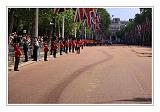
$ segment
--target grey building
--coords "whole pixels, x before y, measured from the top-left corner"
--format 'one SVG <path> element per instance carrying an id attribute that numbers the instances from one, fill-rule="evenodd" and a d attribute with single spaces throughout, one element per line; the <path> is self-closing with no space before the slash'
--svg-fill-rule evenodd
<path id="1" fill-rule="evenodd" d="M 121 21 L 120 18 L 113 18 L 111 21 L 111 23 L 109 27 L 109 30 L 112 34 L 110 38 L 110 40 L 114 41 L 118 41 L 118 40 L 116 36 L 116 32 L 117 32 L 124 28 L 128 23 L 133 21 L 133 19 L 129 19 L 128 21 Z"/>
<path id="2" fill-rule="evenodd" d="M 115 35 L 116 32 L 120 30 L 120 26 L 121 22 L 120 24 L 120 18 L 113 18 L 111 21 L 111 23 L 109 27 L 109 31 L 113 34 L 111 35 Z"/>

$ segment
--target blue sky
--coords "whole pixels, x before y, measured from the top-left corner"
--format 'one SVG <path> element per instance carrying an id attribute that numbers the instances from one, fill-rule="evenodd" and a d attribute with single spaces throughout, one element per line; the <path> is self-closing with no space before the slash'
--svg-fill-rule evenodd
<path id="1" fill-rule="evenodd" d="M 139 10 L 139 8 L 107 8 L 106 10 L 109 12 L 111 17 L 113 16 L 111 15 L 114 15 L 113 18 L 120 18 L 122 20 L 127 20 L 131 18 L 134 18 L 135 16 L 135 14 L 140 13 Z"/>

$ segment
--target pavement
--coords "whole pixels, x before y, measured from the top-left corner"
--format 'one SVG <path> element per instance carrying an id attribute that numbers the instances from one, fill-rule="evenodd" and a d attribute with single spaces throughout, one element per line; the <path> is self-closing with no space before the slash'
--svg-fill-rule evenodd
<path id="1" fill-rule="evenodd" d="M 8 72 L 8 104 L 151 104 L 152 102 L 152 50 L 151 48 L 132 46 L 99 46 L 95 47 L 86 47 L 82 50 L 80 54 L 72 53 L 67 54 L 60 56 L 58 55 L 56 59 L 50 56 L 47 62 L 41 60 L 35 63 L 29 64 L 20 68 L 20 71 L 16 72 L 12 71 L 12 70 Z"/>

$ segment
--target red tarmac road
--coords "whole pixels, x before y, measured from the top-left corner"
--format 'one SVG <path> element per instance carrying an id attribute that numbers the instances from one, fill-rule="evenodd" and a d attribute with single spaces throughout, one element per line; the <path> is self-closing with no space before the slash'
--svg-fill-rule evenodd
<path id="1" fill-rule="evenodd" d="M 97 47 L 85 47 L 81 52 L 81 54 L 70 53 L 70 54 L 59 56 L 55 59 L 53 57 L 49 57 L 47 62 L 41 61 L 19 68 L 21 70 L 19 72 L 9 71 L 8 74 L 8 103 L 11 104 L 113 104 L 111 103 L 124 104 L 145 104 L 152 103 L 152 53 L 151 48 L 138 47 L 132 46 L 131 47 L 125 46 L 101 46 Z"/>

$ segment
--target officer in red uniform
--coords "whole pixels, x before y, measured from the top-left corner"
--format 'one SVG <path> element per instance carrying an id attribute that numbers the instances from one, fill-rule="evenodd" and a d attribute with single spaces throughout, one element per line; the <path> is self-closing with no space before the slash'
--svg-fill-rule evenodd
<path id="1" fill-rule="evenodd" d="M 47 54 L 49 50 L 48 47 L 47 42 L 45 42 L 44 45 L 44 61 L 48 61 L 47 58 Z"/>
<path id="2" fill-rule="evenodd" d="M 56 54 L 58 46 L 57 47 L 56 39 L 53 43 L 53 54 L 54 58 L 56 58 Z"/>
<path id="3" fill-rule="evenodd" d="M 64 47 L 63 42 L 64 41 L 60 40 L 60 55 L 62 55 L 63 47 Z"/>
<path id="4" fill-rule="evenodd" d="M 19 44 L 17 43 L 15 43 L 14 46 L 15 60 L 14 71 L 19 71 L 18 68 L 19 63 L 20 61 L 20 57 L 22 54 L 21 49 L 20 51 Z"/>
<path id="5" fill-rule="evenodd" d="M 65 46 L 65 53 L 68 53 L 69 42 L 67 38 L 66 37 Z"/>
<path id="6" fill-rule="evenodd" d="M 75 49 L 76 43 L 74 37 L 72 40 L 72 52 L 73 54 Z"/>
<path id="7" fill-rule="evenodd" d="M 77 39 L 77 54 L 80 54 L 80 49 L 81 43 L 80 39 Z"/>

